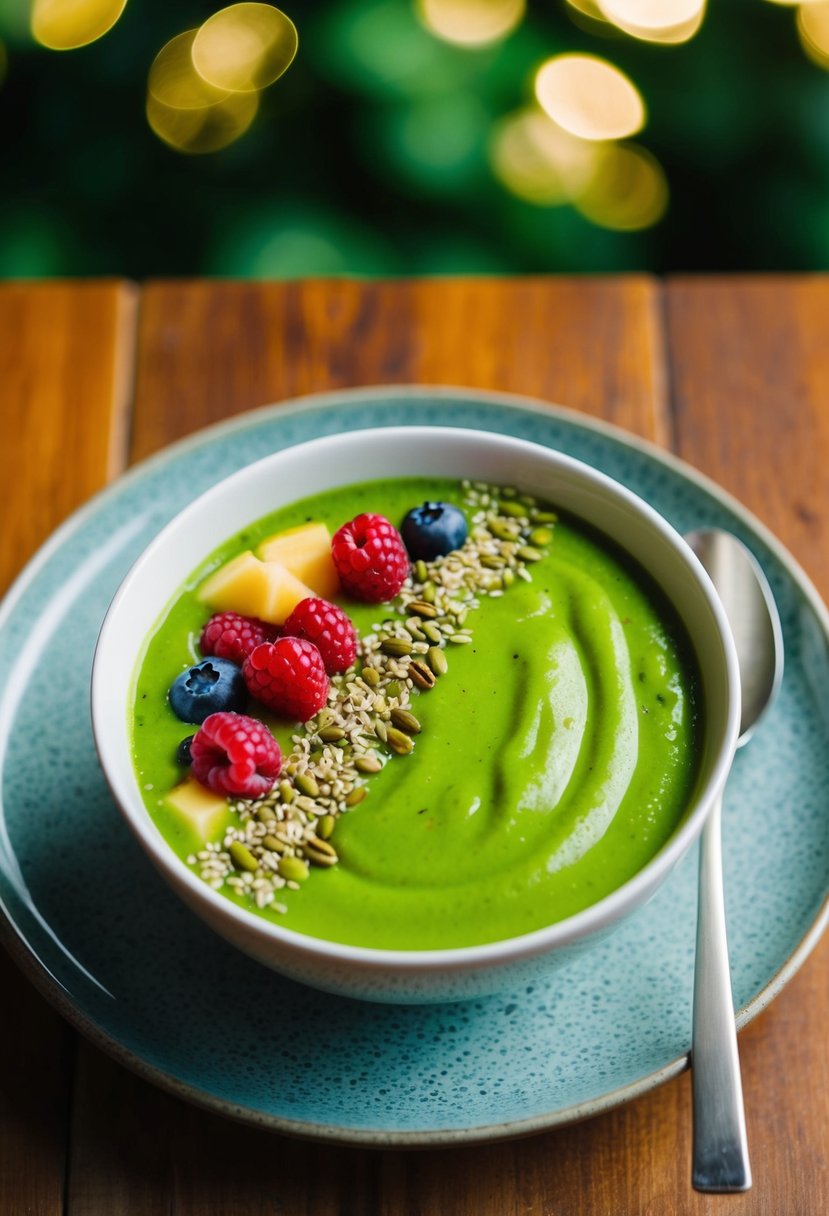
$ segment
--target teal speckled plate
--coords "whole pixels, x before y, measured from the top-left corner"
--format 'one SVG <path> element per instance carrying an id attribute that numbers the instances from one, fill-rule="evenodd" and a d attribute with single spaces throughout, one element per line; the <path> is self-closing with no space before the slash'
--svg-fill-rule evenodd
<path id="1" fill-rule="evenodd" d="M 146 860 L 112 804 L 95 756 L 88 713 L 88 688 L 95 637 L 111 597 L 136 555 L 174 513 L 213 482 L 269 452 L 331 432 L 415 422 L 507 432 L 567 452 L 607 472 L 653 503 L 680 531 L 707 524 L 730 528 L 748 544 L 765 568 L 782 613 L 787 667 L 781 694 L 751 745 L 738 754 L 725 798 L 725 858 L 731 953 L 739 1024 L 749 1021 L 775 996 L 805 958 L 826 922 L 829 827 L 829 618 L 807 579 L 780 545 L 734 501 L 682 464 L 618 431 L 544 404 L 462 390 L 389 388 L 328 395 L 253 413 L 193 437 L 139 467 L 67 521 L 24 572 L 0 612 L 0 668 L 5 674 L 0 710 L 0 886 L 6 943 L 29 975 L 79 1029 L 125 1064 L 171 1091 L 219 1111 L 286 1132 L 345 1142 L 408 1145 L 479 1141 L 537 1130 L 616 1106 L 684 1069 L 690 1044 L 696 861 L 687 857 L 652 902 L 603 943 L 542 983 L 466 1004 L 409 1008 L 366 1005 L 318 993 L 282 979 L 225 945 L 174 898 Z M 308 1044 L 326 1043 L 310 1068 Z M 48 766 L 50 797 L 44 795 L 43 774 Z"/>

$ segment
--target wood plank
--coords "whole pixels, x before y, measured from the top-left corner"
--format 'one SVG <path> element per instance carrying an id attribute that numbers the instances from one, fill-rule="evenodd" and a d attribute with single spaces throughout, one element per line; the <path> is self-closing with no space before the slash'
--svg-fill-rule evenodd
<path id="1" fill-rule="evenodd" d="M 658 289 L 647 277 L 617 279 L 460 279 L 363 283 L 349 280 L 307 281 L 288 284 L 191 282 L 148 284 L 142 296 L 135 416 L 131 454 L 133 461 L 199 427 L 247 409 L 307 393 L 363 384 L 419 382 L 461 385 L 535 395 L 595 414 L 664 443 L 669 437 L 657 309 Z"/>
<path id="2" fill-rule="evenodd" d="M 372 284 L 344 281 L 286 284 L 151 283 L 142 296 L 132 458 L 138 459 L 196 428 L 249 408 L 297 394 L 358 384 L 412 381 L 461 384 L 533 394 L 602 416 L 651 438 L 667 440 L 670 427 L 664 392 L 659 290 L 649 279 L 639 277 L 617 280 L 447 280 Z M 166 1197 L 179 1216 L 250 1216 L 278 1212 L 325 1216 L 336 1213 L 467 1216 L 503 1216 L 558 1211 L 566 1194 L 569 1213 L 624 1211 L 614 1202 L 620 1194 L 630 1197 L 635 1212 L 644 1150 L 654 1179 L 663 1165 L 657 1195 L 688 1188 L 688 1161 L 676 1158 L 678 1124 L 689 1119 L 674 1086 L 603 1119 L 522 1142 L 453 1152 L 369 1152 L 301 1144 L 228 1122 L 156 1093 L 84 1044 L 73 1127 L 70 1215 L 155 1216 Z M 154 1163 L 147 1165 L 147 1128 L 162 1147 Z"/>
<path id="3" fill-rule="evenodd" d="M 126 284 L 111 282 L 91 284 L 48 283 L 0 285 L 0 393 L 3 440 L 0 446 L 0 483 L 3 487 L 3 544 L 0 550 L 0 591 L 5 590 L 26 559 L 66 515 L 117 472 L 124 448 L 133 345 L 134 295 Z M 3 993 L 3 1033 L 0 1037 L 0 1210 L 4 1213 L 62 1213 L 74 1034 L 1 951 L 0 982 Z"/>
<path id="4" fill-rule="evenodd" d="M 734 493 L 768 525 L 802 563 L 825 598 L 829 593 L 829 440 L 829 346 L 825 321 L 829 313 L 829 280 L 825 277 L 765 277 L 758 279 L 676 279 L 667 290 L 667 328 L 678 453 Z M 826 1147 L 829 1142 L 829 1069 L 824 1048 L 829 1017 L 829 944 L 825 940 L 794 982 L 740 1038 L 756 1184 L 751 1196 L 734 1204 L 739 1212 L 829 1212 L 829 1174 L 826 1169 Z"/>
<path id="5" fill-rule="evenodd" d="M 3 442 L 0 446 L 0 483 L 3 487 L 3 545 L 0 554 L 0 592 L 4 589 L 31 554 L 72 510 L 119 472 L 123 466 L 133 365 L 135 306 L 134 290 L 124 283 L 77 283 L 11 284 L 0 286 L 0 372 Z"/>

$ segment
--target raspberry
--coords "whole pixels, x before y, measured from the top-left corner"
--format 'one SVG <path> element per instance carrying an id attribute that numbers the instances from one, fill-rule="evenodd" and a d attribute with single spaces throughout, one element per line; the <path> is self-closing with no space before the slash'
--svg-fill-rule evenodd
<path id="1" fill-rule="evenodd" d="M 337 530 L 332 540 L 332 555 L 343 589 L 356 599 L 374 603 L 392 599 L 401 589 L 409 571 L 409 557 L 399 533 L 387 519 L 378 514 L 361 514 Z"/>
<path id="2" fill-rule="evenodd" d="M 201 635 L 200 644 L 203 655 L 226 658 L 241 666 L 246 658 L 256 646 L 274 639 L 278 634 L 278 628 L 260 620 L 229 611 L 212 616 L 205 626 Z"/>
<path id="3" fill-rule="evenodd" d="M 232 712 L 218 712 L 207 717 L 191 742 L 190 751 L 193 773 L 202 784 L 222 795 L 239 798 L 259 798 L 266 794 L 273 786 L 281 771 L 282 759 L 279 745 L 263 723 L 248 716 Z"/>
<path id="4" fill-rule="evenodd" d="M 281 637 L 276 642 L 260 644 L 244 661 L 243 676 L 250 694 L 280 716 L 299 721 L 306 721 L 317 713 L 326 703 L 329 683 L 320 651 L 311 641 L 295 637 Z"/>
<path id="5" fill-rule="evenodd" d="M 356 634 L 350 618 L 337 606 L 321 598 L 309 597 L 298 603 L 284 623 L 283 635 L 306 639 L 317 646 L 328 674 L 345 671 L 354 662 L 356 655 Z"/>

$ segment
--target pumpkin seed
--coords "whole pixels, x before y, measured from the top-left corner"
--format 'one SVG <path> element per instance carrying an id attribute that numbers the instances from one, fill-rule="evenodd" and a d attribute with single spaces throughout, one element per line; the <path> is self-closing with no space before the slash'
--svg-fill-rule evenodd
<path id="1" fill-rule="evenodd" d="M 409 735 L 415 735 L 421 732 L 422 727 L 418 719 L 408 710 L 400 708 L 395 708 L 391 710 L 391 720 L 395 727 Z"/>
<path id="2" fill-rule="evenodd" d="M 529 540 L 533 546 L 545 546 L 549 544 L 552 539 L 553 534 L 549 528 L 541 527 L 536 527 L 530 534 Z"/>
<path id="3" fill-rule="evenodd" d="M 418 559 L 415 564 L 415 574 L 418 582 L 423 583 L 427 581 L 428 577 L 428 570 L 426 564 L 423 560 Z"/>
<path id="4" fill-rule="evenodd" d="M 497 538 L 504 541 L 511 541 L 515 540 L 518 534 L 518 528 L 516 524 L 510 523 L 502 519 L 496 517 L 488 522 L 489 531 Z"/>
<path id="5" fill-rule="evenodd" d="M 336 821 L 334 816 L 329 813 L 321 817 L 317 825 L 317 834 L 324 840 L 328 840 L 333 833 Z"/>
<path id="6" fill-rule="evenodd" d="M 529 563 L 535 562 L 541 559 L 542 555 L 538 550 L 530 546 L 522 546 L 517 550 L 516 555 L 522 560 Z"/>
<path id="7" fill-rule="evenodd" d="M 258 862 L 246 845 L 239 841 L 232 841 L 228 850 L 231 859 L 237 869 L 242 869 L 251 872 L 255 872 L 259 866 Z"/>
<path id="8" fill-rule="evenodd" d="M 442 639 L 443 635 L 441 630 L 437 625 L 429 621 L 425 621 L 422 627 L 422 631 L 427 639 L 433 643 L 439 643 Z"/>
<path id="9" fill-rule="evenodd" d="M 328 725 L 318 732 L 321 740 L 326 743 L 334 743 L 345 738 L 345 732 L 341 727 L 334 725 Z"/>
<path id="10" fill-rule="evenodd" d="M 515 576 L 514 571 L 508 567 L 504 569 L 501 577 L 504 588 L 509 588 L 515 583 Z"/>
<path id="11" fill-rule="evenodd" d="M 399 681 L 395 680 L 389 683 L 386 687 L 386 693 L 391 698 L 399 698 L 401 694 L 401 685 Z"/>
<path id="12" fill-rule="evenodd" d="M 255 814 L 259 821 L 265 824 L 276 822 L 278 817 L 272 807 L 268 804 L 264 804 L 256 808 Z"/>
<path id="13" fill-rule="evenodd" d="M 435 676 L 428 664 L 422 660 L 416 659 L 411 662 L 408 669 L 408 675 L 418 687 L 424 690 L 428 690 L 435 686 Z"/>
<path id="14" fill-rule="evenodd" d="M 470 644 L 473 640 L 470 635 L 457 633 L 449 636 L 448 641 L 453 644 L 458 645 L 463 645 Z"/>
<path id="15" fill-rule="evenodd" d="M 485 554 L 480 559 L 480 564 L 484 569 L 500 570 L 505 564 L 504 558 L 500 556 Z"/>
<path id="16" fill-rule="evenodd" d="M 336 864 L 339 860 L 335 849 L 324 840 L 315 837 L 311 837 L 303 843 L 303 850 L 310 861 L 319 866 L 330 867 Z"/>
<path id="17" fill-rule="evenodd" d="M 514 518 L 520 518 L 526 516 L 526 506 L 522 503 L 518 501 L 501 501 L 500 506 L 500 511 L 502 515 Z"/>
<path id="18" fill-rule="evenodd" d="M 334 721 L 335 715 L 332 709 L 328 708 L 324 708 L 317 714 L 316 725 L 316 731 L 321 734 L 322 729 Z"/>
<path id="19" fill-rule="evenodd" d="M 365 799 L 367 792 L 364 786 L 356 786 L 345 796 L 345 805 L 350 808 L 354 807 Z"/>
<path id="20" fill-rule="evenodd" d="M 412 643 L 408 640 L 396 637 L 386 637 L 381 642 L 380 648 L 383 653 L 392 657 L 401 657 L 408 656 L 412 650 Z"/>
<path id="21" fill-rule="evenodd" d="M 554 512 L 548 511 L 535 511 L 533 514 L 533 522 L 539 524 L 551 524 L 557 522 L 558 517 Z"/>
<path id="22" fill-rule="evenodd" d="M 284 853 L 289 846 L 286 842 L 272 834 L 266 834 L 262 839 L 263 846 L 271 851 L 280 853 Z"/>
<path id="23" fill-rule="evenodd" d="M 414 745 L 412 740 L 408 734 L 392 726 L 387 728 L 387 742 L 389 747 L 395 754 L 402 755 L 410 753 L 413 749 Z"/>
<path id="24" fill-rule="evenodd" d="M 377 670 L 370 667 L 366 666 L 362 668 L 361 675 L 363 681 L 371 687 L 376 687 L 380 681 L 380 676 Z"/>
<path id="25" fill-rule="evenodd" d="M 423 600 L 414 600 L 408 604 L 408 609 L 419 617 L 430 619 L 435 617 L 437 613 L 433 603 Z"/>
<path id="26" fill-rule="evenodd" d="M 422 602 L 433 604 L 436 598 L 436 588 L 434 582 L 428 581 L 423 586 L 420 593 L 420 598 Z"/>
<path id="27" fill-rule="evenodd" d="M 307 880 L 309 872 L 307 864 L 299 858 L 290 856 L 285 856 L 280 861 L 277 868 L 278 874 L 287 881 L 303 882 Z"/>
<path id="28" fill-rule="evenodd" d="M 460 607 L 455 613 L 455 623 L 460 627 L 464 625 L 468 615 L 468 609 L 465 607 Z"/>
<path id="29" fill-rule="evenodd" d="M 500 493 L 503 498 L 515 498 L 517 495 L 517 489 L 513 486 L 506 486 L 501 488 Z"/>
<path id="30" fill-rule="evenodd" d="M 382 763 L 374 753 L 368 753 L 363 755 L 359 755 L 354 758 L 354 765 L 357 770 L 364 773 L 375 773 L 381 771 L 382 767 Z"/>
<path id="31" fill-rule="evenodd" d="M 375 720 L 374 729 L 376 735 L 384 744 L 387 740 L 387 728 L 386 724 L 383 720 L 379 718 Z"/>
<path id="32" fill-rule="evenodd" d="M 429 648 L 427 655 L 427 661 L 433 673 L 437 676 L 445 675 L 448 670 L 448 662 L 444 651 L 440 647 L 434 646 Z"/>
<path id="33" fill-rule="evenodd" d="M 279 791 L 282 802 L 289 804 L 293 802 L 296 791 L 290 781 L 283 779 L 279 784 Z"/>
<path id="34" fill-rule="evenodd" d="M 303 794 L 310 798 L 314 798 L 318 797 L 320 792 L 318 782 L 311 772 L 307 771 L 298 775 L 294 778 L 296 786 Z"/>

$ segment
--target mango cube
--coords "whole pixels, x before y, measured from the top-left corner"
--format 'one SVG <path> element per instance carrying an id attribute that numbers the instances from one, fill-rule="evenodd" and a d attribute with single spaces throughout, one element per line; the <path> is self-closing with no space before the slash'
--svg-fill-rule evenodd
<path id="1" fill-rule="evenodd" d="M 170 791 L 166 796 L 166 801 L 186 822 L 188 827 L 202 840 L 206 842 L 218 836 L 225 826 L 228 815 L 228 804 L 226 799 L 203 786 L 191 775 Z"/>
<path id="2" fill-rule="evenodd" d="M 331 599 L 339 589 L 339 581 L 331 554 L 331 534 L 324 523 L 308 523 L 282 532 L 265 539 L 256 551 L 264 562 L 278 562 L 322 598 Z"/>
<path id="3" fill-rule="evenodd" d="M 216 611 L 232 611 L 278 625 L 282 624 L 298 602 L 315 594 L 314 590 L 302 582 L 284 566 L 274 561 L 262 561 L 250 551 L 245 551 L 211 574 L 198 590 L 198 599 Z"/>

